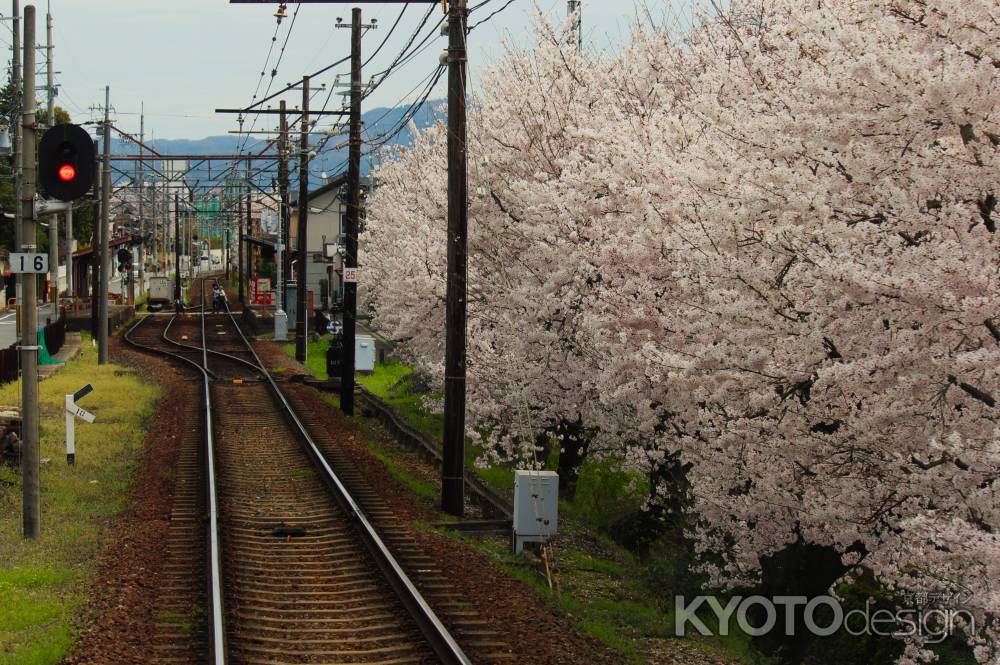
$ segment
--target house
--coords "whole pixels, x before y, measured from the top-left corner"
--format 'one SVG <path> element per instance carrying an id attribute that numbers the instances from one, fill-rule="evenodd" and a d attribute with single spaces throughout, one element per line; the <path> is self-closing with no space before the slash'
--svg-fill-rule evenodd
<path id="1" fill-rule="evenodd" d="M 346 222 L 347 206 L 346 173 L 332 179 L 321 187 L 310 192 L 308 196 L 309 210 L 307 221 L 307 251 L 306 276 L 307 290 L 312 292 L 314 305 L 329 309 L 339 306 L 343 299 L 342 260 L 337 248 L 344 244 L 343 230 Z M 293 251 L 297 252 L 298 218 L 298 195 L 293 193 L 291 210 L 290 245 Z M 369 177 L 362 177 L 362 193 L 372 185 Z M 293 264 L 292 274 L 298 274 L 297 265 Z M 291 258 L 295 262 L 298 256 L 296 252 Z"/>

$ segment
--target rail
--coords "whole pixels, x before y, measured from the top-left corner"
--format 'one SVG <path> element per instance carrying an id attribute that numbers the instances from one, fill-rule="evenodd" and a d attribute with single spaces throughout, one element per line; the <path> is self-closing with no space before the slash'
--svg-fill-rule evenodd
<path id="1" fill-rule="evenodd" d="M 211 374 L 207 369 L 207 354 L 203 354 L 203 365 L 181 355 L 139 343 L 132 338 L 133 333 L 150 318 L 144 316 L 124 334 L 125 342 L 136 348 L 174 358 L 190 365 L 202 374 L 205 405 L 204 411 L 208 484 L 209 520 L 209 555 L 210 569 L 209 578 L 211 613 L 211 662 L 215 665 L 226 665 L 227 658 L 224 605 L 223 601 L 221 565 L 221 539 L 219 535 L 219 527 L 217 489 L 215 477 L 214 445 L 212 421 L 210 388 Z M 176 317 L 172 316 L 161 336 L 170 343 L 166 336 Z M 207 347 L 207 341 L 204 334 L 204 317 L 202 317 L 203 346 Z"/>
<path id="2" fill-rule="evenodd" d="M 430 606 L 381 538 L 357 502 L 332 468 L 307 430 L 243 333 L 226 303 L 226 313 L 247 348 L 255 359 L 258 370 L 264 378 L 306 447 L 306 451 L 322 472 L 324 481 L 332 491 L 336 500 L 350 520 L 358 525 L 365 546 L 426 640 L 444 665 L 471 665 L 472 661 L 467 656 Z"/>
<path id="3" fill-rule="evenodd" d="M 147 319 L 142 319 L 125 333 L 126 342 L 135 347 L 175 358 L 198 369 L 203 377 L 208 468 L 208 484 L 210 523 L 210 579 L 212 615 L 211 662 L 217 665 L 225 665 L 227 656 L 224 606 L 222 593 L 221 542 L 219 527 L 214 443 L 212 429 L 210 384 L 219 377 L 208 369 L 209 356 L 220 356 L 246 364 L 262 376 L 284 415 L 298 434 L 307 454 L 312 460 L 335 500 L 349 520 L 357 526 L 363 544 L 439 661 L 447 665 L 471 665 L 471 661 L 422 595 L 380 536 L 358 503 L 332 468 L 281 390 L 264 366 L 255 350 L 240 328 L 227 303 L 225 313 L 254 362 L 208 348 L 205 308 L 202 307 L 200 320 L 202 343 L 201 348 L 169 339 L 167 335 L 176 318 L 172 316 L 161 336 L 164 342 L 177 347 L 201 352 L 201 364 L 183 355 L 142 344 L 133 339 L 133 334 Z M 204 304 L 204 280 L 201 281 L 202 299 Z"/>

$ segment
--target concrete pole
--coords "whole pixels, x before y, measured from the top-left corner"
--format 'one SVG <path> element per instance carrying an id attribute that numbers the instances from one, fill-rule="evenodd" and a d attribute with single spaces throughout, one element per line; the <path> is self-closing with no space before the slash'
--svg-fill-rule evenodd
<path id="1" fill-rule="evenodd" d="M 145 243 L 144 239 L 145 231 L 144 202 L 144 159 L 139 159 L 139 173 L 138 177 L 139 185 L 138 213 L 139 219 L 139 233 L 140 237 L 143 241 L 138 246 L 138 256 L 139 272 L 138 276 L 139 286 L 139 298 L 145 291 Z M 140 157 L 144 156 L 144 106 L 140 115 Z"/>
<path id="2" fill-rule="evenodd" d="M 22 194 L 22 175 L 21 170 L 22 140 L 22 131 L 19 117 L 22 111 L 21 105 L 23 97 L 21 86 L 21 47 L 20 4 L 19 0 L 12 0 L 13 32 L 12 57 L 12 69 L 11 80 L 15 105 L 13 118 L 15 127 L 14 134 L 14 152 L 13 171 L 15 190 L 15 201 L 20 202 Z M 19 340 L 22 328 L 23 290 L 23 276 L 19 274 L 16 278 L 15 292 L 16 298 L 16 332 Z M 22 244 L 23 223 L 19 202 L 15 206 L 15 247 L 20 248 Z"/>
<path id="3" fill-rule="evenodd" d="M 22 456 L 23 532 L 25 538 L 36 539 L 40 534 L 39 443 L 39 418 L 37 361 L 38 355 L 36 274 L 26 274 L 23 286 L 24 323 L 20 353 L 22 369 Z M 36 193 L 35 78 L 35 7 L 27 4 L 24 15 L 24 77 L 22 129 L 22 197 L 20 204 L 24 226 L 20 252 L 33 252 L 37 251 L 34 199 Z"/>
<path id="4" fill-rule="evenodd" d="M 58 212 L 49 216 L 48 241 L 49 239 L 49 280 L 50 284 L 49 293 L 49 301 L 57 306 L 58 286 L 58 262 L 59 258 L 58 223 Z"/>
<path id="5" fill-rule="evenodd" d="M 308 334 L 308 313 L 306 309 L 307 267 L 307 233 L 309 205 L 308 200 L 309 132 L 309 100 L 310 78 L 306 75 L 302 80 L 303 100 L 302 104 L 300 148 L 299 198 L 296 249 L 298 265 L 296 271 L 296 305 L 297 309 L 295 325 L 296 335 L 295 357 L 298 362 L 305 363 L 307 359 Z"/>
<path id="6" fill-rule="evenodd" d="M 578 51 L 582 50 L 582 12 L 580 0 L 568 0 L 568 15 L 573 19 L 573 29 L 576 45 Z"/>
<path id="7" fill-rule="evenodd" d="M 50 270 L 49 281 L 50 285 L 48 298 L 51 303 L 58 305 L 58 213 L 54 213 L 49 216 L 49 266 Z M 46 91 L 47 101 L 47 126 L 51 128 L 55 125 L 54 112 L 54 94 L 52 27 L 53 27 L 51 13 L 47 10 L 46 17 L 46 71 L 47 87 Z"/>
<path id="8" fill-rule="evenodd" d="M 65 237 L 67 296 L 72 300 L 74 296 L 73 275 L 73 260 L 72 256 L 73 248 L 73 210 L 71 205 L 66 212 Z"/>
<path id="9" fill-rule="evenodd" d="M 98 327 L 98 364 L 106 364 L 108 360 L 108 285 L 112 272 L 109 245 L 109 211 L 111 180 L 110 175 L 110 150 L 111 132 L 109 116 L 110 96 L 110 88 L 106 85 L 105 98 L 104 136 L 101 189 L 101 208 L 99 237 L 100 241 L 100 264 Z"/>

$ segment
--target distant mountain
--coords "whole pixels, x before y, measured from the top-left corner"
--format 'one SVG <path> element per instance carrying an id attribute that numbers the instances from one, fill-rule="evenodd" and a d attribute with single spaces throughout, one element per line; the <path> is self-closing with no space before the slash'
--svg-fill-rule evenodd
<path id="1" fill-rule="evenodd" d="M 157 139 L 149 145 L 162 155 L 215 155 L 228 154 L 260 152 L 268 142 L 256 137 L 247 138 L 239 135 L 223 135 L 194 139 Z M 363 135 L 367 141 L 378 140 L 382 135 L 396 134 L 385 143 L 386 147 L 411 144 L 413 138 L 410 122 L 405 122 L 411 106 L 392 108 L 376 108 L 363 114 Z M 326 142 L 320 154 L 312 160 L 310 167 L 310 188 L 322 186 L 322 174 L 333 177 L 347 168 L 347 136 L 331 136 L 315 133 L 310 136 L 310 145 L 317 146 Z M 428 100 L 413 114 L 412 123 L 419 129 L 427 128 L 444 115 L 440 109 L 445 100 Z M 221 162 L 213 162 L 211 174 L 206 164 L 193 169 L 185 176 L 190 185 L 197 181 L 204 183 L 226 166 Z M 135 162 L 113 161 L 116 180 L 126 178 L 125 173 L 135 174 Z M 120 139 L 113 143 L 112 154 L 134 154 L 138 151 L 135 145 Z M 276 177 L 276 169 L 254 178 L 260 187 L 270 187 L 271 179 Z M 271 123 L 264 120 L 276 116 L 261 116 L 257 121 L 257 129 L 268 127 Z M 373 161 L 365 157 L 362 161 L 362 173 L 368 173 Z M 299 146 L 299 136 L 296 131 L 292 137 L 294 146 Z M 162 170 L 162 165 L 156 164 L 155 168 Z"/>

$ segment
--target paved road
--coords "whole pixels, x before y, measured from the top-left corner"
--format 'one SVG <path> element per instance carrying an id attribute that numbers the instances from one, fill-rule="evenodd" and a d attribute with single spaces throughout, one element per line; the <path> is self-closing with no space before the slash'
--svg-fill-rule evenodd
<path id="1" fill-rule="evenodd" d="M 6 348 L 12 345 L 16 340 L 16 319 L 14 311 L 11 311 L 0 316 L 0 348 Z M 40 325 L 44 325 L 47 317 L 55 318 L 55 312 L 53 304 L 47 304 L 38 307 L 38 320 Z"/>

